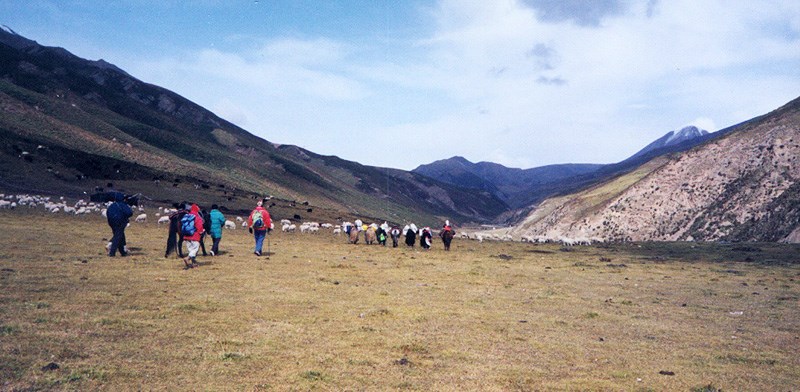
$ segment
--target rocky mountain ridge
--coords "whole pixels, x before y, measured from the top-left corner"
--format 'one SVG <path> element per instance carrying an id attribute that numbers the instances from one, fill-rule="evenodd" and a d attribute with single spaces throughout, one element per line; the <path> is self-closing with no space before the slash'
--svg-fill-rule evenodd
<path id="1" fill-rule="evenodd" d="M 539 204 L 512 232 L 517 235 L 555 237 L 590 237 L 621 241 L 796 241 L 800 231 L 800 111 L 800 97 L 768 114 L 723 131 L 721 136 L 682 153 L 666 155 L 653 159 L 632 172 L 574 194 L 548 199 Z"/>

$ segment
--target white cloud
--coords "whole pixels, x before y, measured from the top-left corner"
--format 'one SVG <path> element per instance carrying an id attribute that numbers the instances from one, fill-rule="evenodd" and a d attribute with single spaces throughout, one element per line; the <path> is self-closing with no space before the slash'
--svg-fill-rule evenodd
<path id="1" fill-rule="evenodd" d="M 427 37 L 394 37 L 393 41 L 357 39 L 262 37 L 262 44 L 245 51 L 210 49 L 159 60 L 133 60 L 137 77 L 171 88 L 271 141 L 296 144 L 320 153 L 334 154 L 363 163 L 409 169 L 423 163 L 456 155 L 517 166 L 572 162 L 615 162 L 623 159 L 666 132 L 691 123 L 710 130 L 730 125 L 764 113 L 797 96 L 800 84 L 800 2 L 746 2 L 674 0 L 657 2 L 573 2 L 576 10 L 530 0 L 473 1 L 443 0 L 427 11 L 434 22 Z M 556 8 L 543 17 L 541 6 Z M 580 8 L 588 4 L 601 5 L 599 9 Z"/>

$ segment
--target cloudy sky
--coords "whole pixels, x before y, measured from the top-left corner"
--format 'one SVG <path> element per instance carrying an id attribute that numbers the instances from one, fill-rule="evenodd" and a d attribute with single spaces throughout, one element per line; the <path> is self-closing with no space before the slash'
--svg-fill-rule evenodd
<path id="1" fill-rule="evenodd" d="M 14 0 L 0 3 L 0 23 L 43 45 L 64 47 L 80 57 L 110 61 L 143 81 L 169 88 L 247 130 L 275 143 L 299 145 L 312 151 L 372 165 L 406 169 L 459 154 L 474 162 L 489 161 L 524 168 L 560 163 L 607 163 L 620 161 L 667 132 L 693 124 L 712 132 L 771 111 L 800 95 L 800 2 L 793 0 L 491 0 L 364 0 L 342 1 L 304 0 L 122 0 L 118 1 Z"/>

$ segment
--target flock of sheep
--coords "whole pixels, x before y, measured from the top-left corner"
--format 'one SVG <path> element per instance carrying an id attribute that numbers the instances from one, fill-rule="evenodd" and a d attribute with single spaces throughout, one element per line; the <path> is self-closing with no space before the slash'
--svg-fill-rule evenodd
<path id="1" fill-rule="evenodd" d="M 23 194 L 0 194 L 0 209 L 12 209 L 24 207 L 29 208 L 42 207 L 49 212 L 54 214 L 58 213 L 78 215 L 97 213 L 105 216 L 106 208 L 109 203 L 97 203 L 80 200 L 74 203 L 67 202 L 65 197 L 54 198 L 46 196 Z M 288 233 L 298 232 L 303 233 L 316 234 L 322 231 L 329 231 L 335 235 L 341 234 L 347 225 L 354 225 L 349 222 L 344 222 L 340 225 L 335 225 L 330 223 L 304 222 L 298 225 L 287 219 L 282 219 L 280 223 L 281 231 Z M 569 238 L 562 236 L 544 236 L 522 235 L 520 241 L 530 243 L 559 243 L 565 246 L 586 245 L 605 242 L 602 238 L 591 238 L 587 237 L 575 238 Z M 496 232 L 484 231 L 477 231 L 470 233 L 461 230 L 459 237 L 463 239 L 471 239 L 481 242 L 485 240 L 500 241 L 515 241 L 514 237 L 508 233 L 500 235 Z M 177 210 L 169 208 L 158 207 L 155 214 L 158 224 L 168 224 L 170 214 Z M 224 227 L 229 230 L 236 229 L 237 224 L 242 227 L 247 227 L 247 222 L 245 218 L 237 216 L 234 221 L 226 220 Z M 148 216 L 143 207 L 139 206 L 137 209 L 139 213 L 135 217 L 133 222 L 140 223 L 148 222 Z M 402 235 L 406 233 L 404 228 Z"/>

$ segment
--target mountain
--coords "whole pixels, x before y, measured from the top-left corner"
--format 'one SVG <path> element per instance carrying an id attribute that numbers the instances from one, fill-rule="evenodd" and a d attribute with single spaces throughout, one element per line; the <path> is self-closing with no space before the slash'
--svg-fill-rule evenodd
<path id="1" fill-rule="evenodd" d="M 475 192 L 410 172 L 368 166 L 331 156 L 322 156 L 295 146 L 274 144 L 242 129 L 172 91 L 143 82 L 104 60 L 92 61 L 80 58 L 61 48 L 45 47 L 4 27 L 0 31 L 0 187 L 4 192 L 31 192 L 78 197 L 101 188 L 143 193 L 145 197 L 163 203 L 191 200 L 206 204 L 219 203 L 231 210 L 242 211 L 252 208 L 255 199 L 268 195 L 274 196 L 273 214 L 280 218 L 327 220 L 344 216 L 398 222 L 413 220 L 420 224 L 433 224 L 444 217 L 459 221 L 485 221 L 509 209 L 505 203 L 488 192 Z"/>
<path id="2" fill-rule="evenodd" d="M 704 140 L 704 136 L 709 135 L 709 131 L 701 130 L 694 126 L 687 126 L 678 131 L 671 131 L 662 137 L 651 143 L 635 154 L 630 158 L 634 158 L 645 155 L 649 152 L 653 151 L 660 150 L 674 146 L 681 146 L 687 144 L 698 144 Z"/>
<path id="3" fill-rule="evenodd" d="M 650 159 L 660 155 L 684 151 L 714 137 L 719 136 L 689 125 L 678 131 L 671 131 L 625 160 L 614 164 L 557 164 L 528 169 L 509 168 L 499 164 L 487 162 L 473 163 L 462 157 L 458 156 L 419 166 L 412 171 L 456 186 L 489 192 L 506 203 L 513 209 L 523 209 L 550 196 L 567 194 L 580 190 L 631 170 Z"/>
<path id="4" fill-rule="evenodd" d="M 800 237 L 800 125 L 800 97 L 770 113 L 716 133 L 714 137 L 684 152 L 661 155 L 642 164 L 630 171 L 576 193 L 550 198 L 540 203 L 511 231 L 517 235 L 557 237 L 595 237 L 610 240 L 639 241 L 661 240 L 742 241 L 799 241 Z"/>
<path id="5" fill-rule="evenodd" d="M 417 167 L 412 171 L 434 179 L 461 187 L 489 192 L 506 203 L 513 208 L 523 207 L 543 196 L 549 196 L 566 185 L 563 180 L 569 178 L 594 172 L 602 166 L 598 164 L 559 164 L 527 169 L 509 168 L 499 164 L 487 162 L 473 163 L 462 157 L 457 156 Z"/>

